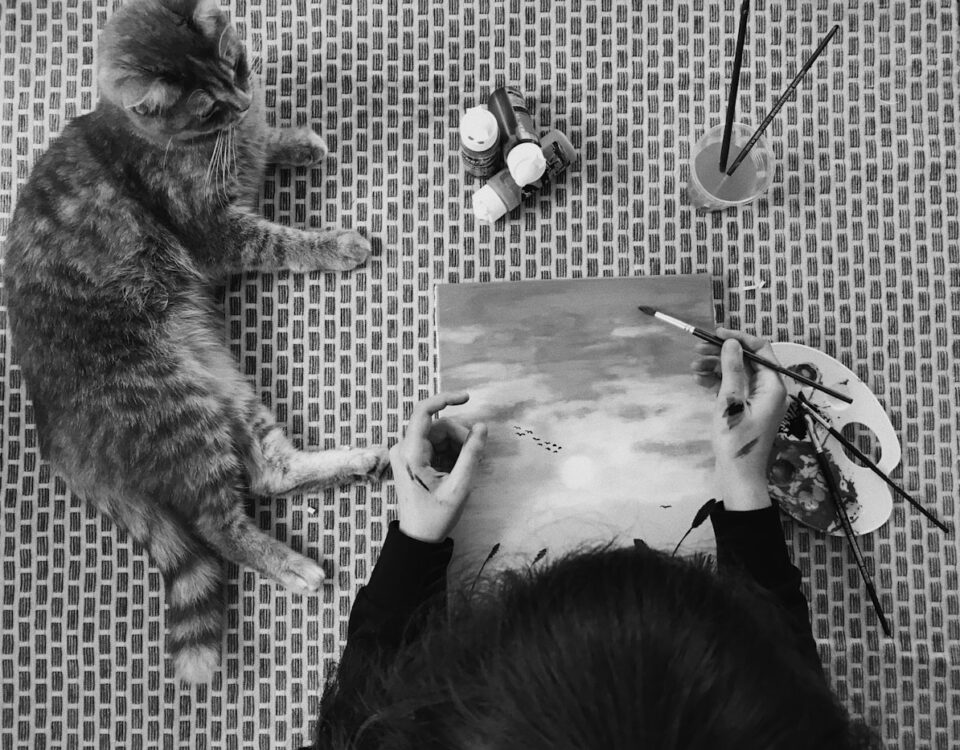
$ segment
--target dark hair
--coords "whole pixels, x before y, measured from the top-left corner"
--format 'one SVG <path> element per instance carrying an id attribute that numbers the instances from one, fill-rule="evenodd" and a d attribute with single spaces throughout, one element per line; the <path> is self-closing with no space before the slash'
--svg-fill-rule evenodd
<path id="1" fill-rule="evenodd" d="M 643 547 L 635 549 L 602 549 L 571 554 L 544 568 L 506 572 L 478 595 L 458 595 L 450 616 L 433 618 L 419 638 L 406 645 L 387 671 L 369 679 L 362 695 L 338 696 L 335 682 L 324 697 L 323 708 L 331 711 L 346 699 L 363 726 L 355 736 L 335 737 L 334 727 L 325 726 L 323 747 L 404 750 L 603 749 L 702 750 L 879 748 L 879 739 L 863 726 L 852 722 L 819 671 L 794 648 L 792 631 L 777 605 L 745 582 L 715 576 L 703 559 L 689 563 Z"/>

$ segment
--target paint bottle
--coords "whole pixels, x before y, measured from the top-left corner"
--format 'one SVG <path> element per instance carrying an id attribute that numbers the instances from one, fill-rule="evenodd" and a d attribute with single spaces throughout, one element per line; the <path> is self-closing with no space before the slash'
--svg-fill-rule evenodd
<path id="1" fill-rule="evenodd" d="M 481 105 L 467 110 L 461 118 L 459 128 L 461 144 L 461 155 L 466 172 L 483 179 L 489 178 L 497 172 L 501 165 L 501 152 L 499 146 L 500 132 L 497 120 L 489 110 Z"/>
<path id="2" fill-rule="evenodd" d="M 532 184 L 540 178 L 546 167 L 540 148 L 541 144 L 531 115 L 522 92 L 514 86 L 500 87 L 491 94 L 488 104 L 489 110 L 496 118 L 501 134 L 503 156 L 514 182 L 521 186 Z"/>
<path id="3" fill-rule="evenodd" d="M 473 211 L 478 220 L 489 223 L 494 222 L 521 204 L 524 199 L 547 185 L 567 169 L 577 159 L 577 153 L 567 137 L 558 130 L 553 130 L 544 136 L 541 143 L 541 154 L 546 168 L 541 178 L 533 183 L 525 186 L 519 186 L 512 177 L 509 169 L 503 169 L 472 195 Z"/>

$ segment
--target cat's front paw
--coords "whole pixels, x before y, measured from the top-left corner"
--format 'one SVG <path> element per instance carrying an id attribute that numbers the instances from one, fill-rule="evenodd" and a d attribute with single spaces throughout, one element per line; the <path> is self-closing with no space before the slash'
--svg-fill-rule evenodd
<path id="1" fill-rule="evenodd" d="M 368 260 L 371 254 L 371 245 L 368 239 L 355 232 L 345 232 L 337 239 L 338 251 L 344 262 L 349 264 L 346 268 L 353 268 L 362 264 Z"/>
<path id="2" fill-rule="evenodd" d="M 310 166 L 319 165 L 323 163 L 328 153 L 328 148 L 324 139 L 310 128 L 304 128 L 299 133 L 300 137 L 296 143 L 291 143 L 287 148 L 287 163 L 296 166 Z"/>
<path id="3" fill-rule="evenodd" d="M 360 478 L 379 479 L 389 464 L 389 452 L 385 446 L 376 446 L 369 448 L 359 448 L 349 449 L 351 453 L 349 468 L 352 477 Z"/>
<path id="4" fill-rule="evenodd" d="M 324 139 L 310 128 L 300 128 L 295 130 L 281 130 L 270 147 L 269 156 L 270 161 L 279 164 L 308 167 L 322 164 L 325 160 L 328 153 L 328 148 Z"/>
<path id="5" fill-rule="evenodd" d="M 341 231 L 318 234 L 313 244 L 318 261 L 316 267 L 321 270 L 334 271 L 345 271 L 350 270 L 364 263 L 369 257 L 371 253 L 371 246 L 369 240 L 355 232 L 349 231 Z"/>
<path id="6" fill-rule="evenodd" d="M 284 570 L 280 571 L 277 577 L 280 583 L 293 592 L 303 595 L 315 593 L 320 589 L 326 577 L 324 570 L 321 566 L 309 558 L 297 554 L 290 561 Z"/>
<path id="7" fill-rule="evenodd" d="M 336 229 L 332 230 L 315 230 L 297 234 L 301 241 L 286 256 L 286 266 L 295 272 L 320 271 L 348 271 L 363 263 L 371 256 L 371 246 L 369 240 L 353 231 Z"/>

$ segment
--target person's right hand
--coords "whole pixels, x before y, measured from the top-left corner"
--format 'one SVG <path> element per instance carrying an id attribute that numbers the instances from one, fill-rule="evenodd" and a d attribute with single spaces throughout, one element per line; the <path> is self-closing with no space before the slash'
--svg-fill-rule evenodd
<path id="1" fill-rule="evenodd" d="M 448 419 L 433 420 L 434 416 L 446 407 L 465 403 L 470 396 L 465 393 L 449 394 L 441 393 L 417 403 L 409 422 L 404 438 L 390 449 L 390 458 L 398 499 L 399 528 L 407 536 L 422 541 L 434 543 L 442 542 L 457 523 L 470 493 L 472 479 L 480 463 L 486 441 L 487 427 L 479 422 L 469 429 L 458 422 Z"/>
<path id="2" fill-rule="evenodd" d="M 712 434 L 718 490 L 727 510 L 748 510 L 769 506 L 771 502 L 767 488 L 767 465 L 775 437 L 786 410 L 786 392 L 780 374 L 771 369 L 744 360 L 742 349 L 745 348 L 763 358 L 779 364 L 772 348 L 764 339 L 728 329 L 718 328 L 716 334 L 725 341 L 721 350 L 705 341 L 695 347 L 700 355 L 692 367 L 702 385 L 718 388 L 712 425 Z"/>

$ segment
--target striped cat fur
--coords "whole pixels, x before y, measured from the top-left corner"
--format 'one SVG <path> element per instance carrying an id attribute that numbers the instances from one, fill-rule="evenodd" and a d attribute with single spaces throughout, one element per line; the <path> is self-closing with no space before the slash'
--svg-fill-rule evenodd
<path id="1" fill-rule="evenodd" d="M 221 323 L 211 305 L 209 286 L 240 270 L 348 270 L 367 260 L 370 244 L 357 233 L 336 229 L 303 231 L 270 223 L 253 212 L 265 163 L 273 161 L 310 165 L 325 157 L 324 141 L 311 130 L 267 130 L 246 53 L 216 0 L 131 0 L 111 18 L 100 40 L 98 67 L 99 100 L 96 110 L 71 122 L 38 163 L 20 193 L 8 236 L 4 279 L 14 351 L 32 401 L 41 450 L 75 493 L 96 506 L 146 548 L 166 583 L 168 642 L 177 677 L 190 682 L 210 681 L 219 662 L 224 614 L 223 559 L 250 567 L 303 595 L 318 590 L 325 576 L 320 565 L 259 530 L 243 510 L 248 493 L 271 495 L 379 475 L 388 462 L 384 447 L 302 453 L 291 445 L 240 373 L 222 339 Z"/>

